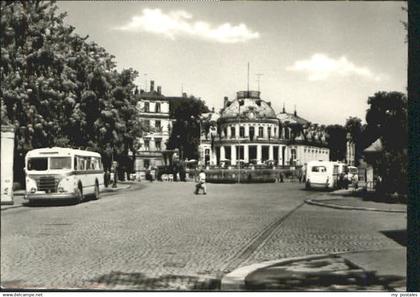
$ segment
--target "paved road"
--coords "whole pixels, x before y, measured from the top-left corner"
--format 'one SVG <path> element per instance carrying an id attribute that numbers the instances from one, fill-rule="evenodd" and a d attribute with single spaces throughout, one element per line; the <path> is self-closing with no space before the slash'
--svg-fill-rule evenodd
<path id="1" fill-rule="evenodd" d="M 136 191 L 127 191 L 95 201 L 86 202 L 78 205 L 27 207 L 6 210 L 1 212 L 1 283 L 7 287 L 52 288 L 162 289 L 199 289 L 203 282 L 214 279 L 242 265 L 289 256 L 298 256 L 328 252 L 401 247 L 377 231 L 405 228 L 405 214 L 378 213 L 336 210 L 303 204 L 304 199 L 316 197 L 320 193 L 303 191 L 298 184 L 208 185 L 208 195 L 194 196 L 192 183 L 150 183 L 146 188 Z"/>

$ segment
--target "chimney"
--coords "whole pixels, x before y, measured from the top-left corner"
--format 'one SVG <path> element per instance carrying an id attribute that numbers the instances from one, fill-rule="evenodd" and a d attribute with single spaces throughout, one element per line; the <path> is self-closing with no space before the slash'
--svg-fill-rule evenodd
<path id="1" fill-rule="evenodd" d="M 154 82 L 152 79 L 150 82 L 150 92 L 153 92 L 154 90 Z"/>
<path id="2" fill-rule="evenodd" d="M 297 116 L 296 105 L 293 107 L 295 107 L 294 112 L 294 116 Z"/>
<path id="3" fill-rule="evenodd" d="M 228 102 L 229 102 L 228 98 L 226 95 L 224 98 L 224 107 L 226 107 Z"/>
<path id="4" fill-rule="evenodd" d="M 283 106 L 282 113 L 286 113 L 285 107 L 285 103 L 283 103 Z"/>
<path id="5" fill-rule="evenodd" d="M 161 86 L 157 86 L 157 92 L 160 96 L 161 94 Z"/>

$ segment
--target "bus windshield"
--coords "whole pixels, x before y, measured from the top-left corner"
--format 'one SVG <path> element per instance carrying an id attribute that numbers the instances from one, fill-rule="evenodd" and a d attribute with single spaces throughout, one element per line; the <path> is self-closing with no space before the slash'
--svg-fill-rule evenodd
<path id="1" fill-rule="evenodd" d="M 28 170 L 45 171 L 48 169 L 48 158 L 42 157 L 38 158 L 32 158 L 28 159 L 28 166 L 27 164 Z"/>
<path id="2" fill-rule="evenodd" d="M 51 157 L 50 160 L 50 169 L 71 169 L 71 157 Z"/>

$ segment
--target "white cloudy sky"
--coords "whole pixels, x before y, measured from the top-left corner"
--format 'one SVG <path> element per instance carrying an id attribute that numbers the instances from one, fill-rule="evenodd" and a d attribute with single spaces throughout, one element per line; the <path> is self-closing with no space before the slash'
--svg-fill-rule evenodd
<path id="1" fill-rule="evenodd" d="M 155 80 L 155 85 L 161 85 L 163 94 L 171 96 L 180 95 L 182 88 L 186 92 L 203 98 L 210 107 L 221 108 L 224 95 L 234 99 L 236 91 L 247 89 L 247 63 L 250 62 L 250 89 L 258 89 L 257 77 L 259 73 L 262 98 L 271 102 L 276 111 L 280 112 L 283 102 L 290 113 L 297 106 L 298 114 L 311 121 L 326 124 L 338 123 L 342 125 L 349 116 L 357 116 L 364 119 L 368 97 L 380 90 L 406 91 L 407 48 L 404 29 L 401 22 L 407 18 L 402 8 L 405 2 L 270 2 L 237 1 L 225 2 L 148 2 L 142 1 L 106 2 L 90 1 L 80 2 L 64 1 L 58 3 L 61 10 L 68 12 L 67 22 L 75 26 L 78 33 L 85 34 L 114 54 L 119 68 L 132 67 L 141 73 L 137 83 L 144 89 L 146 81 Z"/>

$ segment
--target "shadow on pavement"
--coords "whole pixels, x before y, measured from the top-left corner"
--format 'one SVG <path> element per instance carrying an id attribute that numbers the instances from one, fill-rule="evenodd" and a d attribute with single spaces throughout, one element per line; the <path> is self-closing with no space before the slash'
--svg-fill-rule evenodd
<path id="1" fill-rule="evenodd" d="M 285 264 L 275 265 L 254 271 L 247 276 L 245 280 L 245 289 L 251 291 L 389 291 L 391 282 L 392 283 L 406 280 L 397 276 L 377 276 L 375 271 L 368 271 L 364 270 L 344 259 L 332 256 L 323 258 L 311 260 L 301 261 Z"/>
<path id="2" fill-rule="evenodd" d="M 103 275 L 97 278 L 90 280 L 89 288 L 93 289 L 98 288 L 105 289 L 128 290 L 151 291 L 155 290 L 160 291 L 214 291 L 220 289 L 220 279 L 210 278 L 202 278 L 195 276 L 174 275 L 168 274 L 157 277 L 149 277 L 142 273 L 111 272 L 110 274 Z"/>
<path id="3" fill-rule="evenodd" d="M 399 244 L 405 247 L 407 246 L 407 230 L 392 230 L 388 231 L 381 231 L 382 234 L 393 240 Z"/>

